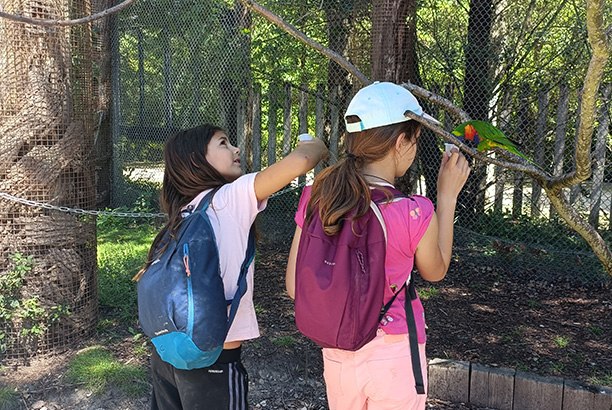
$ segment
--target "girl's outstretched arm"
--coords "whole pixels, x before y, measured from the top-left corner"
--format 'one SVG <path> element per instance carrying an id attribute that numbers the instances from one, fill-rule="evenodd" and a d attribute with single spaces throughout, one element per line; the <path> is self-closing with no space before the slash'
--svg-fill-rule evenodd
<path id="1" fill-rule="evenodd" d="M 416 248 L 415 261 L 420 274 L 426 281 L 438 281 L 444 278 L 448 269 L 452 253 L 454 216 L 458 195 L 465 183 L 470 172 L 470 168 L 464 156 L 454 149 L 450 157 L 444 152 L 439 173 L 437 203 L 436 211 L 432 217 L 428 228 Z"/>
<path id="2" fill-rule="evenodd" d="M 296 178 L 314 168 L 317 163 L 328 156 L 328 150 L 323 141 L 317 138 L 306 141 L 300 141 L 295 149 L 283 159 L 271 165 L 256 175 L 254 183 L 255 195 L 260 202 L 279 190 Z"/>
<path id="3" fill-rule="evenodd" d="M 293 239 L 289 254 L 286 271 L 286 289 L 289 296 L 293 299 L 295 298 L 295 278 L 296 264 L 297 254 L 299 246 L 302 230 L 298 225 L 296 228 Z"/>

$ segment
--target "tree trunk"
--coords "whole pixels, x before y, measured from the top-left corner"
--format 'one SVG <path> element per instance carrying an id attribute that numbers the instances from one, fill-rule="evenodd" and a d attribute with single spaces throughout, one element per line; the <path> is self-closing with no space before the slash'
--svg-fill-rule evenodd
<path id="1" fill-rule="evenodd" d="M 112 54 L 111 42 L 117 16 L 113 15 L 106 18 L 98 20 L 96 24 L 100 32 L 98 62 L 100 73 L 98 81 L 98 104 L 97 108 L 99 121 L 97 125 L 95 144 L 96 172 L 97 198 L 96 207 L 100 210 L 111 206 L 112 167 L 113 153 L 113 147 L 111 121 L 112 93 L 112 66 L 111 62 Z M 105 10 L 114 5 L 114 0 L 98 0 L 94 10 Z"/>
<path id="2" fill-rule="evenodd" d="M 537 164 L 544 164 L 545 153 L 546 147 L 545 143 L 546 123 L 548 115 L 548 89 L 540 91 L 538 101 L 538 109 L 535 136 L 535 142 L 533 152 L 533 161 Z M 531 210 L 531 217 L 541 217 L 541 187 L 536 183 L 532 181 Z"/>
<path id="3" fill-rule="evenodd" d="M 569 108 L 569 97 L 570 91 L 568 85 L 560 85 L 559 98 L 558 102 L 555 132 L 555 140 L 554 144 L 552 166 L 553 172 L 553 176 L 557 177 L 563 175 L 564 156 L 566 141 L 566 133 Z M 556 215 L 556 210 L 551 202 L 549 217 L 552 217 Z"/>
<path id="4" fill-rule="evenodd" d="M 329 136 L 333 131 L 344 133 L 344 121 L 338 115 L 343 116 L 353 91 L 349 73 L 335 61 L 329 59 L 327 78 L 327 87 L 328 97 L 334 92 L 336 98 L 332 104 L 328 104 L 326 108 L 325 121 L 325 130 Z M 353 16 L 354 0 L 324 0 L 323 5 L 325 10 L 327 35 L 330 49 L 345 57 L 348 55 L 348 42 L 350 30 L 353 20 Z M 336 134 L 333 138 L 338 138 Z"/>
<path id="5" fill-rule="evenodd" d="M 276 161 L 276 147 L 278 116 L 278 94 L 277 87 L 273 84 L 271 84 L 268 91 L 269 108 L 268 113 L 268 136 L 267 159 L 267 166 L 273 165 Z"/>
<path id="6" fill-rule="evenodd" d="M 291 113 L 292 103 L 292 88 L 290 83 L 285 83 L 283 87 L 283 100 L 282 104 L 283 120 L 283 129 L 282 152 L 282 159 L 289 154 L 291 150 L 291 142 L 292 132 L 291 121 L 292 117 Z"/>
<path id="7" fill-rule="evenodd" d="M 415 18 L 416 5 L 414 0 L 375 0 L 372 9 L 372 50 L 371 79 L 375 81 L 389 81 L 397 84 L 416 79 L 415 72 L 417 68 L 415 61 L 415 35 L 416 31 Z"/>
<path id="8" fill-rule="evenodd" d="M 93 209 L 96 203 L 92 120 L 96 102 L 93 98 L 93 79 L 91 29 L 89 24 L 66 28 L 49 28 L 12 22 L 2 19 L 0 23 L 0 127 L 0 190 L 16 197 L 52 206 L 79 209 Z M 95 332 L 97 311 L 96 232 L 95 220 L 91 216 L 23 205 L 16 202 L 1 200 L 0 205 L 0 278 L 15 268 L 10 256 L 17 254 L 33 258 L 32 270 L 20 284 L 14 303 L 28 299 L 38 310 L 37 317 L 20 318 L 19 303 L 2 304 L 3 310 L 8 307 L 12 319 L 0 321 L 0 329 L 6 349 L 0 352 L 0 360 L 25 358 L 33 354 L 64 350 Z M 81 1 L 68 3 L 44 0 L 34 2 L 4 1 L 4 11 L 14 14 L 37 16 L 60 20 L 90 14 L 89 2 Z M 62 314 L 51 324 L 52 313 L 61 309 L 70 309 L 70 314 Z"/>
<path id="9" fill-rule="evenodd" d="M 250 36 L 245 33 L 249 31 L 251 26 L 251 13 L 243 4 L 236 0 L 233 9 L 226 10 L 222 18 L 221 24 L 224 29 L 224 33 L 228 45 L 237 45 L 226 49 L 227 54 L 221 57 L 223 61 L 222 67 L 224 67 L 222 77 L 219 84 L 221 107 L 221 125 L 225 129 L 232 144 L 238 145 L 238 135 L 243 133 L 245 129 L 239 129 L 238 115 L 241 111 L 250 116 L 251 111 L 247 104 L 251 84 L 250 59 Z M 241 66 L 237 68 L 234 63 L 241 61 Z"/>
<path id="10" fill-rule="evenodd" d="M 252 171 L 261 171 L 262 133 L 262 101 L 261 84 L 256 83 L 253 88 L 253 101 L 252 124 L 252 146 L 253 160 Z"/>
<path id="11" fill-rule="evenodd" d="M 419 85 L 421 82 L 418 70 L 418 61 L 416 55 L 416 0 L 376 0 L 373 5 L 372 16 L 372 59 L 371 78 L 375 80 L 392 82 L 399 84 L 410 82 Z M 419 142 L 419 154 L 418 158 L 405 176 L 396 180 L 396 187 L 401 191 L 407 194 L 414 192 L 418 176 L 423 173 L 428 197 L 435 203 L 437 192 L 437 176 L 441 155 L 438 145 L 438 137 L 427 129 L 423 129 Z M 429 108 L 423 103 L 425 110 Z"/>
<path id="12" fill-rule="evenodd" d="M 488 108 L 491 97 L 491 86 L 490 82 L 491 72 L 490 40 L 492 24 L 493 10 L 492 0 L 470 0 L 468 31 L 468 41 L 465 52 L 465 71 L 463 108 L 473 120 L 488 120 Z M 475 161 L 472 165 L 473 170 L 458 200 L 464 206 L 459 209 L 458 216 L 460 223 L 468 225 L 474 221 L 476 216 L 483 213 L 484 196 L 485 192 L 481 189 L 486 179 L 486 165 Z"/>

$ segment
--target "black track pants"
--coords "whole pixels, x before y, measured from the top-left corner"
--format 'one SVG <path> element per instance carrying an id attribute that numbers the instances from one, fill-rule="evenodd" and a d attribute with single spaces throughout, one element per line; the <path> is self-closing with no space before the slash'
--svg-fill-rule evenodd
<path id="1" fill-rule="evenodd" d="M 246 370 L 241 362 L 241 348 L 223 351 L 216 363 L 206 368 L 190 370 L 180 370 L 161 360 L 154 347 L 151 362 L 153 389 L 151 410 L 248 410 L 247 400 L 248 384 L 248 376 Z"/>

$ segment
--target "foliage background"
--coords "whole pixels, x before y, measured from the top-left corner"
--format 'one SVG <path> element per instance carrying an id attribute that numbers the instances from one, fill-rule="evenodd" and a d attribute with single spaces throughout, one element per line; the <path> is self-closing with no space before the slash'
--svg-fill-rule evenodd
<path id="1" fill-rule="evenodd" d="M 111 53 L 113 103 L 111 112 L 112 142 L 112 193 L 105 199 L 110 207 L 132 206 L 138 199 L 157 209 L 157 192 L 162 175 L 161 151 L 165 139 L 177 130 L 205 122 L 221 124 L 243 151 L 245 172 L 259 169 L 286 154 L 300 132 L 310 131 L 334 146 L 338 142 L 337 157 L 342 157 L 343 111 L 360 84 L 343 69 L 236 2 L 224 0 L 204 1 L 140 1 L 116 17 L 111 28 L 110 44 L 100 44 L 99 53 Z M 522 143 L 521 150 L 552 175 L 571 170 L 580 101 L 580 89 L 590 55 L 585 24 L 585 11 L 580 2 L 564 0 L 552 4 L 546 1 L 424 0 L 399 2 L 412 7 L 400 25 L 399 41 L 404 47 L 388 65 L 403 73 L 400 82 L 410 81 L 450 99 L 476 119 L 484 119 L 497 125 L 506 135 Z M 511 268 L 518 274 L 529 273 L 548 280 L 573 278 L 585 283 L 605 281 L 604 271 L 584 240 L 560 221 L 539 187 L 522 174 L 477 162 L 459 204 L 456 243 L 465 256 Z M 384 2 L 356 0 L 264 1 L 260 3 L 314 40 L 345 56 L 372 79 L 388 80 L 388 73 L 372 64 L 374 38 L 386 20 Z M 574 206 L 609 238 L 612 197 L 609 158 L 609 97 L 603 97 L 598 123 L 600 144 L 594 143 L 593 155 L 600 159 L 592 178 L 567 192 Z M 435 202 L 435 177 L 441 156 L 441 140 L 426 132 L 418 159 L 403 187 L 428 196 Z M 292 215 L 302 181 L 293 184 L 294 190 L 272 199 L 261 222 L 268 239 L 286 244 L 292 231 Z M 424 107 L 442 121 L 448 130 L 457 125 L 455 118 L 424 101 Z M 414 17 L 417 36 L 412 43 L 407 32 Z M 612 79 L 608 69 L 603 90 Z"/>

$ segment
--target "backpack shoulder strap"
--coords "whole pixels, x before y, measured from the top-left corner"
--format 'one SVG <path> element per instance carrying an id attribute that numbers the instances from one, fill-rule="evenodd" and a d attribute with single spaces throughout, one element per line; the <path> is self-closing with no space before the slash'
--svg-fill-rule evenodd
<path id="1" fill-rule="evenodd" d="M 231 325 L 235 317 L 242 296 L 246 293 L 247 287 L 247 273 L 250 265 L 254 259 L 255 253 L 255 227 L 253 223 L 250 230 L 247 242 L 247 248 L 245 254 L 245 258 L 242 264 L 237 282 L 238 288 L 233 298 L 228 303 L 230 306 L 228 317 L 228 330 Z M 213 197 L 220 188 L 220 186 L 214 188 L 204 196 L 204 197 L 193 212 L 194 213 L 201 211 L 205 211 L 211 203 Z M 204 213 L 205 220 L 208 220 L 208 216 Z"/>
<path id="2" fill-rule="evenodd" d="M 382 214 L 378 205 L 386 200 L 386 196 L 382 190 L 375 189 L 373 192 L 372 199 L 370 202 L 370 206 L 374 213 L 378 219 L 382 227 L 385 239 L 385 242 L 387 242 L 387 231 L 385 223 Z M 407 197 L 395 188 L 388 188 L 393 196 L 392 201 L 393 202 Z"/>
<path id="3" fill-rule="evenodd" d="M 387 232 L 385 223 L 381 212 L 378 206 L 374 201 L 370 201 L 370 207 L 375 215 L 379 221 L 383 231 L 385 239 L 385 243 L 387 243 Z"/>
<path id="4" fill-rule="evenodd" d="M 405 293 L 405 308 L 408 331 L 412 365 L 415 381 L 415 386 L 418 394 L 425 394 L 424 384 L 420 360 L 416 323 L 411 301 L 417 298 L 414 282 L 412 277 L 415 271 L 413 270 L 409 279 L 409 284 L 407 288 L 405 283 L 404 285 Z"/>
<path id="5" fill-rule="evenodd" d="M 222 186 L 217 186 L 207 193 L 204 197 L 199 203 L 195 210 L 193 211 L 194 213 L 207 209 L 211 202 L 213 197 L 220 188 Z"/>
<path id="6" fill-rule="evenodd" d="M 254 258 L 255 254 L 255 227 L 253 223 L 250 229 L 249 235 L 247 243 L 247 248 L 245 258 L 241 266 L 239 277 L 237 282 L 238 288 L 233 298 L 230 303 L 231 305 L 228 319 L 229 319 L 228 330 L 231 325 L 236 314 L 240 300 L 247 290 L 247 275 L 248 269 Z"/>

